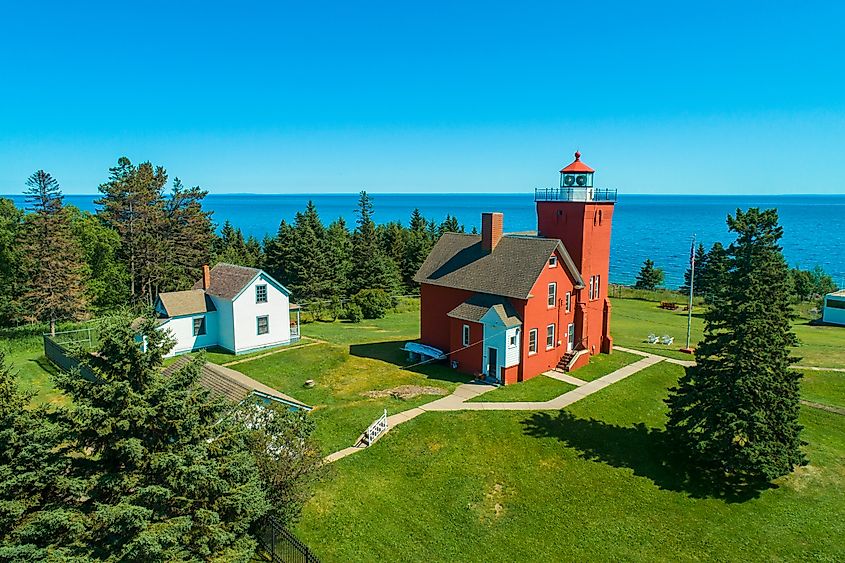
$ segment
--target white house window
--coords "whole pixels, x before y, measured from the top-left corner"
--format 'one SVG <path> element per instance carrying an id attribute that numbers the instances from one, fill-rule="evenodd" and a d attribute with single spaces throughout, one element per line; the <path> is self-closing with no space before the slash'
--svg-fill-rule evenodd
<path id="1" fill-rule="evenodd" d="M 257 334 L 260 335 L 269 334 L 269 317 L 265 315 L 266 316 L 259 316 L 256 318 L 257 322 Z"/>
<path id="2" fill-rule="evenodd" d="M 536 329 L 531 329 L 529 332 L 529 354 L 536 354 L 537 350 L 538 330 Z"/>
<path id="3" fill-rule="evenodd" d="M 464 324 L 462 330 L 462 345 L 465 346 L 469 346 L 470 342 L 470 326 L 466 324 Z"/>
<path id="4" fill-rule="evenodd" d="M 548 284 L 548 307 L 554 307 L 556 302 L 556 284 L 557 283 L 553 282 Z"/>
<path id="5" fill-rule="evenodd" d="M 508 344 L 509 348 L 515 348 L 517 344 L 517 337 L 515 333 L 514 333 L 509 336 L 508 340 Z"/>
<path id="6" fill-rule="evenodd" d="M 594 299 L 598 299 L 600 296 L 600 276 L 596 274 L 595 278 L 594 295 Z"/>
<path id="7" fill-rule="evenodd" d="M 267 303 L 267 285 L 256 285 L 255 288 L 256 299 L 256 303 Z"/>
<path id="8" fill-rule="evenodd" d="M 205 317 L 199 317 L 193 319 L 193 336 L 197 336 L 206 335 L 206 330 Z"/>
<path id="9" fill-rule="evenodd" d="M 547 328 L 546 349 L 548 350 L 554 348 L 555 344 L 555 334 L 556 330 L 555 328 L 555 324 L 549 324 Z"/>
<path id="10" fill-rule="evenodd" d="M 557 265 L 557 257 L 555 256 L 551 256 L 548 263 L 550 268 L 556 267 Z"/>
<path id="11" fill-rule="evenodd" d="M 568 291 L 565 295 L 565 312 L 569 313 L 571 310 L 571 301 L 572 293 Z"/>
<path id="12" fill-rule="evenodd" d="M 589 291 L 588 296 L 589 294 L 589 298 L 591 301 L 594 297 L 594 276 L 590 276 L 589 283 Z"/>

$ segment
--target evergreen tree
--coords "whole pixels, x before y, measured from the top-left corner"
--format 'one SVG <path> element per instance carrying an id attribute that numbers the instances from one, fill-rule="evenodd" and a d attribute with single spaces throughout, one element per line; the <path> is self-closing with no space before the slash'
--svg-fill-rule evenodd
<path id="1" fill-rule="evenodd" d="M 126 265 L 130 278 L 130 293 L 134 299 L 152 305 L 156 285 L 162 280 L 168 248 L 168 241 L 164 234 L 166 230 L 165 204 L 162 192 L 167 181 L 167 173 L 163 167 L 155 167 L 147 161 L 135 167 L 127 157 L 121 157 L 116 167 L 111 168 L 109 180 L 98 187 L 103 196 L 95 202 L 102 207 L 97 213 L 106 223 L 117 231 L 121 238 L 121 258 Z"/>
<path id="2" fill-rule="evenodd" d="M 679 451 L 691 459 L 697 469 L 734 487 L 740 487 L 786 475 L 805 460 L 799 448 L 801 427 L 798 423 L 800 373 L 788 368 L 796 360 L 789 351 L 798 342 L 792 330 L 791 283 L 779 243 L 782 233 L 776 210 L 761 211 L 753 208 L 728 217 L 728 228 L 738 236 L 728 249 L 729 267 L 723 279 L 725 289 L 719 299 L 705 314 L 705 336 L 696 353 L 696 365 L 687 369 L 676 388 L 670 390 L 667 432 Z"/>
<path id="3" fill-rule="evenodd" d="M 23 304 L 19 297 L 23 293 L 24 273 L 22 269 L 23 263 L 22 250 L 19 242 L 22 236 L 24 214 L 8 199 L 0 198 L 0 326 L 7 326 L 20 321 L 24 316 Z"/>
<path id="4" fill-rule="evenodd" d="M 706 266 L 699 277 L 699 281 L 704 299 L 706 303 L 711 305 L 719 301 L 725 290 L 726 278 L 730 263 L 727 251 L 720 242 L 716 242 L 707 254 L 706 262 Z"/>
<path id="5" fill-rule="evenodd" d="M 290 254 L 293 240 L 295 236 L 294 228 L 284 220 L 282 219 L 276 236 L 265 248 L 267 271 L 276 279 L 286 286 L 290 285 L 292 277 L 289 267 L 290 265 Z"/>
<path id="6" fill-rule="evenodd" d="M 693 291 L 695 296 L 699 296 L 704 294 L 704 290 L 700 282 L 702 274 L 706 269 L 707 252 L 705 250 L 704 246 L 700 243 L 695 251 L 695 281 Z M 691 267 L 687 267 L 684 276 L 684 283 L 678 291 L 684 295 L 689 295 L 691 277 L 692 273 Z"/>
<path id="7" fill-rule="evenodd" d="M 203 357 L 196 358 L 167 376 L 161 372 L 163 356 L 174 344 L 150 319 L 131 326 L 127 318 L 106 321 L 99 334 L 102 342 L 96 354 L 85 356 L 84 362 L 93 372 L 96 382 L 89 382 L 74 373 L 61 373 L 56 382 L 71 397 L 72 405 L 67 418 L 71 439 L 64 445 L 65 454 L 74 461 L 73 472 L 87 484 L 69 520 L 82 526 L 70 547 L 81 558 L 133 561 L 196 560 L 250 560 L 256 544 L 249 533 L 250 526 L 269 510 L 260 475 L 249 447 L 249 430 L 228 415 L 230 406 L 212 398 L 198 383 Z M 137 344 L 136 336 L 146 339 L 146 352 Z"/>
<path id="8" fill-rule="evenodd" d="M 165 200 L 164 219 L 165 230 L 164 237 L 167 242 L 167 255 L 162 270 L 164 277 L 156 287 L 156 294 L 160 291 L 170 291 L 190 288 L 202 274 L 202 266 L 210 262 L 214 231 L 211 219 L 212 212 L 203 211 L 202 202 L 208 193 L 197 186 L 190 188 L 185 188 L 179 178 L 174 178 L 171 195 Z"/>
<path id="9" fill-rule="evenodd" d="M 309 200 L 305 213 L 297 213 L 295 217 L 293 235 L 289 242 L 287 272 L 288 276 L 289 288 L 297 299 L 311 300 L 326 297 L 329 293 L 329 266 L 325 249 L 325 229 L 317 213 L 315 205 Z"/>
<path id="10" fill-rule="evenodd" d="M 85 314 L 86 306 L 83 283 L 83 269 L 81 251 L 71 229 L 70 217 L 63 205 L 63 198 L 58 182 L 48 173 L 40 169 L 27 179 L 26 202 L 33 213 L 26 218 L 23 234 L 23 243 L 27 291 L 23 296 L 27 319 L 49 322 L 51 334 L 55 334 L 56 322 L 65 319 L 79 319 Z"/>
<path id="11" fill-rule="evenodd" d="M 342 296 L 347 295 L 348 279 L 351 268 L 352 242 L 349 231 L 343 218 L 339 218 L 330 224 L 326 232 L 326 240 L 325 251 L 329 267 L 327 274 L 329 296 L 337 301 Z M 332 306 L 333 313 L 337 313 L 338 306 Z"/>
<path id="12" fill-rule="evenodd" d="M 22 392 L 17 385 L 15 375 L 6 363 L 4 353 L 0 350 L 0 454 L 0 561 L 16 561 L 67 560 L 71 554 L 66 548 L 82 530 L 82 524 L 65 505 L 76 502 L 82 491 L 81 483 L 68 474 L 69 462 L 59 451 L 66 437 L 59 419 L 43 405 L 30 409 L 31 394 Z"/>
<path id="13" fill-rule="evenodd" d="M 352 258 L 352 268 L 350 274 L 350 291 L 353 295 L 363 289 L 382 289 L 391 294 L 396 292 L 399 284 L 399 275 L 398 268 L 385 254 L 380 244 L 375 224 L 372 218 L 373 206 L 367 192 L 361 191 L 359 200 L 357 213 L 358 217 L 355 231 L 353 235 Z"/>
<path id="14" fill-rule="evenodd" d="M 821 266 L 817 266 L 812 270 L 802 270 L 799 268 L 795 268 L 790 271 L 794 287 L 796 300 L 801 301 L 812 301 L 820 298 L 829 293 L 836 291 L 837 287 L 830 275 L 825 272 Z"/>
<path id="15" fill-rule="evenodd" d="M 457 218 L 447 214 L 446 219 L 442 222 L 438 228 L 438 237 L 443 235 L 445 233 L 464 233 L 464 227 L 458 223 Z"/>
<path id="16" fill-rule="evenodd" d="M 662 285 L 664 281 L 664 276 L 663 269 L 655 268 L 653 260 L 647 259 L 637 276 L 634 288 L 646 290 L 653 290 Z"/>

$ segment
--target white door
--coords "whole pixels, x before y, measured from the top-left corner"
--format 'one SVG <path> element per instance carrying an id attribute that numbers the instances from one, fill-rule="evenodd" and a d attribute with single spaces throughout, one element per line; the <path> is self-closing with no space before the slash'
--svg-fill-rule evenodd
<path id="1" fill-rule="evenodd" d="M 574 348 L 575 330 L 574 323 L 568 324 L 567 339 L 567 352 L 572 352 Z"/>

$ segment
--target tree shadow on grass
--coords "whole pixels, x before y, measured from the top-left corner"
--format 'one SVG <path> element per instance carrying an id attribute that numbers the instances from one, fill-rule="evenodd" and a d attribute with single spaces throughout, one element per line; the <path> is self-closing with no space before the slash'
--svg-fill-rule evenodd
<path id="1" fill-rule="evenodd" d="M 378 360 L 395 365 L 401 368 L 408 367 L 409 371 L 424 375 L 430 379 L 446 381 L 456 383 L 463 383 L 471 380 L 470 376 L 459 372 L 448 367 L 445 362 L 440 361 L 415 365 L 419 363 L 408 359 L 408 354 L 401 349 L 408 340 L 401 340 L 359 344 L 353 344 L 349 346 L 350 355 Z"/>
<path id="2" fill-rule="evenodd" d="M 671 455 L 665 432 L 659 429 L 646 427 L 642 422 L 626 428 L 594 419 L 579 418 L 567 411 L 563 410 L 556 413 L 537 412 L 523 421 L 525 435 L 540 438 L 554 438 L 577 451 L 582 459 L 603 463 L 613 467 L 632 469 L 634 475 L 650 479 L 659 489 L 684 493 L 694 498 L 718 498 L 730 503 L 744 502 L 759 497 L 762 491 L 777 487 L 767 482 L 726 482 L 694 468 L 675 456 Z"/>

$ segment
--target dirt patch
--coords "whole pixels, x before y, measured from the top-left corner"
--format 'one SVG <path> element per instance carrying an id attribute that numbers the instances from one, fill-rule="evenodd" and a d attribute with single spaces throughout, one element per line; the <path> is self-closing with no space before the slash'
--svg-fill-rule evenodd
<path id="1" fill-rule="evenodd" d="M 404 400 L 423 395 L 444 395 L 448 392 L 445 389 L 437 387 L 412 385 L 404 385 L 390 389 L 367 391 L 361 395 L 370 398 L 376 398 L 393 397 L 399 399 Z"/>

